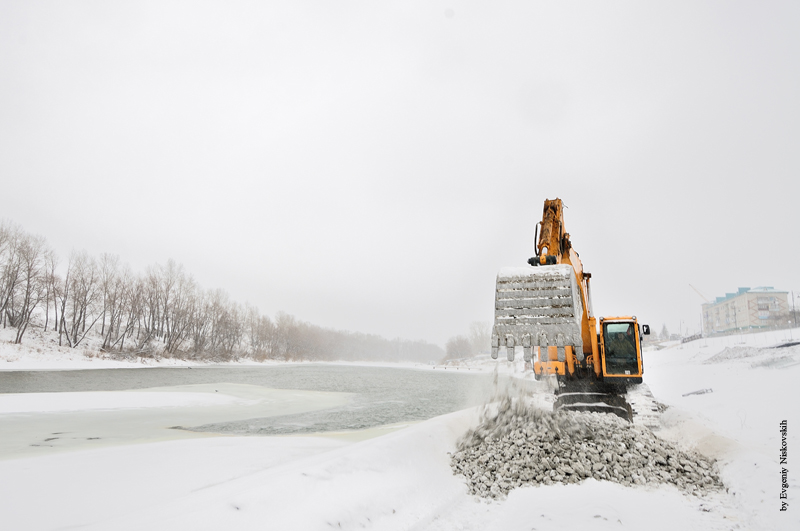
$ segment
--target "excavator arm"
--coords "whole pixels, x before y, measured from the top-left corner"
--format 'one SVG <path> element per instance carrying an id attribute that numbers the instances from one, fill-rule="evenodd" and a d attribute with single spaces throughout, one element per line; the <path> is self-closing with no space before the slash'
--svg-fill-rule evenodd
<path id="1" fill-rule="evenodd" d="M 573 249 L 569 234 L 565 230 L 563 201 L 557 198 L 553 200 L 545 199 L 541 224 L 541 231 L 536 244 L 536 256 L 529 259 L 528 263 L 533 266 L 563 264 L 571 265 L 575 275 L 576 281 L 584 311 L 581 321 L 581 330 L 584 355 L 596 354 L 596 348 L 592 348 L 592 331 L 597 329 L 594 320 L 590 292 L 590 285 L 591 273 L 584 272 L 582 263 L 577 252 Z"/>
<path id="2" fill-rule="evenodd" d="M 536 226 L 541 228 L 536 245 L 536 256 L 528 260 L 531 266 L 540 265 L 554 265 L 560 263 L 560 258 L 564 251 L 564 244 L 569 244 L 569 235 L 564 232 L 563 207 L 563 202 L 559 199 L 545 200 L 542 221 Z"/>

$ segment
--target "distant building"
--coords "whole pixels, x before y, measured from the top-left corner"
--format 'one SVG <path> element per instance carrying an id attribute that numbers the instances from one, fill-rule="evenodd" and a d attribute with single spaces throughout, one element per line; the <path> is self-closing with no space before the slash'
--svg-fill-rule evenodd
<path id="1" fill-rule="evenodd" d="M 750 329 L 755 329 L 787 326 L 783 321 L 789 318 L 788 292 L 776 290 L 772 287 L 760 287 L 754 288 L 740 287 L 736 293 L 728 293 L 723 297 L 717 297 L 716 300 L 702 305 L 704 333 L 708 335 L 735 330 Z"/>

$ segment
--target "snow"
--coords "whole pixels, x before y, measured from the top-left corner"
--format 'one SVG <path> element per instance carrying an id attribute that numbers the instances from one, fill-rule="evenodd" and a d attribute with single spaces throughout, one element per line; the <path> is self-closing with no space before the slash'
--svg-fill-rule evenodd
<path id="1" fill-rule="evenodd" d="M 498 279 L 534 279 L 538 277 L 552 277 L 567 278 L 574 273 L 572 266 L 567 264 L 559 264 L 548 266 L 505 266 L 500 269 L 497 276 Z"/>
<path id="2" fill-rule="evenodd" d="M 69 370 L 107 368 L 138 368 L 150 366 L 185 366 L 200 365 L 199 363 L 182 360 L 165 358 L 158 360 L 138 359 L 130 361 L 115 360 L 100 352 L 96 338 L 90 337 L 76 348 L 58 345 L 58 334 L 49 330 L 45 332 L 38 328 L 29 328 L 20 345 L 12 343 L 15 336 L 15 329 L 11 328 L 0 329 L 0 370 Z"/>
<path id="3" fill-rule="evenodd" d="M 0 461 L 3 478 L 19 478 L 0 483 L 0 496 L 6 529 L 57 529 L 88 524 L 103 528 L 103 523 L 129 512 L 170 503 L 216 485 L 234 482 L 253 473 L 279 465 L 283 460 L 294 460 L 339 448 L 346 444 L 333 439 L 311 438 L 270 438 L 268 446 L 264 444 L 266 438 L 248 437 L 211 437 L 187 441 L 173 441 L 71 452 L 40 457 Z M 47 511 L 41 511 L 42 504 L 47 506 Z"/>
<path id="4" fill-rule="evenodd" d="M 371 430 L 368 434 L 323 434 L 305 437 L 236 437 L 190 434 L 171 440 L 124 441 L 112 446 L 78 448 L 34 456 L 0 454 L 0 511 L 5 529 L 44 530 L 65 528 L 183 530 L 210 529 L 334 529 L 431 530 L 698 529 L 800 529 L 800 489 L 794 469 L 800 396 L 800 351 L 793 347 L 767 348 L 800 337 L 800 329 L 697 341 L 646 354 L 645 379 L 657 400 L 670 406 L 663 416 L 659 436 L 718 460 L 721 475 L 729 490 L 703 498 L 684 495 L 670 486 L 629 487 L 591 480 L 577 485 L 538 486 L 513 490 L 506 499 L 489 502 L 468 496 L 463 478 L 452 475 L 448 458 L 458 439 L 477 419 L 477 410 L 465 410 L 404 427 Z M 146 398 L 85 396 L 68 399 L 86 415 L 165 415 L 174 410 L 221 414 L 256 407 L 253 395 L 226 389 L 227 398 L 193 397 L 211 390 L 140 390 Z M 779 421 L 788 420 L 789 511 L 780 511 Z M 26 415 L 1 411 L 0 418 L 56 417 L 45 408 L 56 406 L 50 397 L 30 397 L 19 402 Z M 718 356 L 727 349 L 746 348 L 750 355 Z M 518 364 L 498 363 L 508 371 L 521 375 Z M 690 391 L 711 388 L 711 393 L 683 396 Z M 97 402 L 112 410 L 92 410 Z"/>

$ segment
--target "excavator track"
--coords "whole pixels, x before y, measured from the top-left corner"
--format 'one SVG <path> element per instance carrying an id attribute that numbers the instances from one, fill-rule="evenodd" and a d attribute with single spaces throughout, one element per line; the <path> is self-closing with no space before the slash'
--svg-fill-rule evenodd
<path id="1" fill-rule="evenodd" d="M 656 401 L 649 387 L 645 384 L 638 384 L 629 387 L 624 399 L 631 405 L 633 412 L 633 424 L 642 425 L 652 429 L 657 429 L 661 427 L 660 418 L 660 412 Z"/>
<path id="2" fill-rule="evenodd" d="M 633 418 L 633 413 L 632 409 L 623 396 L 614 393 L 610 393 L 586 391 L 576 391 L 574 392 L 562 392 L 557 395 L 556 400 L 553 406 L 554 411 L 561 409 L 565 410 L 590 412 L 607 413 L 613 414 L 631 422 Z"/>
<path id="3" fill-rule="evenodd" d="M 610 392 L 576 391 L 558 393 L 553 407 L 553 411 L 561 409 L 573 411 L 584 411 L 614 414 L 635 424 L 654 429 L 660 428 L 660 414 L 657 403 L 648 386 L 644 384 L 629 386 L 625 394 Z"/>

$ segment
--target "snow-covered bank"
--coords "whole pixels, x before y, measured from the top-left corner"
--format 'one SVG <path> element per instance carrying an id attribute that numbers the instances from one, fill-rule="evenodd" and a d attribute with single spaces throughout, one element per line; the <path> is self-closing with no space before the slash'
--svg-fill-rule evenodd
<path id="1" fill-rule="evenodd" d="M 456 365 L 402 361 L 294 361 L 272 360 L 257 361 L 249 359 L 225 362 L 164 357 L 133 357 L 129 360 L 122 360 L 101 351 L 90 341 L 85 345 L 73 348 L 57 344 L 57 334 L 36 329 L 29 332 L 21 345 L 13 344 L 14 329 L 0 329 L 0 371 L 71 370 L 174 367 L 243 366 L 282 366 L 314 363 L 328 365 L 384 367 L 401 368 L 421 370 L 445 370 L 490 373 L 495 369 L 496 362 L 485 356 L 466 360 Z M 512 372 L 522 369 L 514 364 L 509 364 L 501 360 L 502 372 Z"/>
<path id="2" fill-rule="evenodd" d="M 685 497 L 673 488 L 632 488 L 591 480 L 580 485 L 516 489 L 502 502 L 484 503 L 467 495 L 463 479 L 451 474 L 448 455 L 456 441 L 475 420 L 475 410 L 466 410 L 427 421 L 389 435 L 348 445 L 324 437 L 219 438 L 150 444 L 0 462 L 0 473 L 7 480 L 0 489 L 0 506 L 7 522 L 15 523 L 15 529 L 55 529 L 79 525 L 87 529 L 151 529 L 178 530 L 217 529 L 384 529 L 389 530 L 424 529 L 518 530 L 609 529 L 730 529 L 722 500 Z M 48 512 L 36 511 L 44 499 L 54 499 Z"/>
<path id="3" fill-rule="evenodd" d="M 225 362 L 206 360 L 196 360 L 159 356 L 134 356 L 129 360 L 123 360 L 99 350 L 96 338 L 87 338 L 87 341 L 76 348 L 71 348 L 65 345 L 59 346 L 57 334 L 51 331 L 45 332 L 37 328 L 28 332 L 21 345 L 13 344 L 15 329 L 10 328 L 0 329 L 0 371 L 66 370 L 169 367 L 246 366 L 281 366 L 312 363 L 307 361 L 288 361 L 270 360 L 258 361 L 247 359 Z M 397 367 L 429 370 L 434 369 L 444 369 L 444 366 L 417 362 L 363 361 L 332 361 L 326 362 L 318 361 L 314 363 L 384 367 Z M 485 364 L 479 364 L 484 372 L 492 370 Z M 482 370 L 476 366 L 470 370 Z"/>
<path id="4" fill-rule="evenodd" d="M 73 370 L 133 368 L 205 367 L 214 366 L 238 367 L 243 366 L 279 366 L 311 364 L 349 366 L 359 366 L 466 372 L 490 373 L 498 369 L 503 373 L 522 373 L 523 367 L 520 355 L 515 363 L 506 362 L 504 355 L 497 362 L 486 355 L 445 363 L 441 361 L 424 363 L 409 361 L 297 361 L 240 359 L 236 361 L 222 362 L 207 360 L 193 360 L 169 357 L 138 356 L 126 361 L 98 349 L 97 338 L 91 337 L 77 348 L 58 345 L 58 335 L 54 332 L 34 328 L 27 333 L 22 344 L 13 344 L 15 329 L 0 329 L 0 371 Z"/>
<path id="5" fill-rule="evenodd" d="M 645 378 L 658 400 L 671 406 L 663 415 L 661 435 L 719 460 L 722 478 L 730 490 L 732 503 L 748 529 L 800 529 L 800 474 L 789 475 L 787 493 L 790 510 L 781 512 L 781 468 L 793 469 L 791 457 L 787 466 L 780 463 L 781 434 L 780 421 L 788 421 L 788 446 L 790 450 L 800 445 L 796 427 L 800 421 L 800 345 L 790 345 L 800 338 L 800 330 L 796 329 L 698 340 L 666 350 L 650 353 L 647 359 Z M 689 394 L 699 390 L 711 390 L 701 394 Z"/>
<path id="6" fill-rule="evenodd" d="M 30 329 L 24 337 L 22 344 L 13 344 L 15 329 L 11 328 L 0 329 L 0 370 L 60 370 L 110 368 L 139 368 L 151 366 L 192 366 L 205 364 L 172 358 L 138 358 L 128 361 L 117 360 L 99 351 L 96 338 L 89 338 L 75 349 L 58 343 L 58 335 L 51 331 L 44 331 L 39 328 Z"/>
<path id="7" fill-rule="evenodd" d="M 11 530 L 52 530 L 88 525 L 109 529 L 115 527 L 103 523 L 133 511 L 138 512 L 152 507 L 171 503 L 218 484 L 224 484 L 283 463 L 341 447 L 347 443 L 328 438 L 209 437 L 205 438 L 130 445 L 0 461 L 0 512 L 3 522 L 1 528 Z"/>

